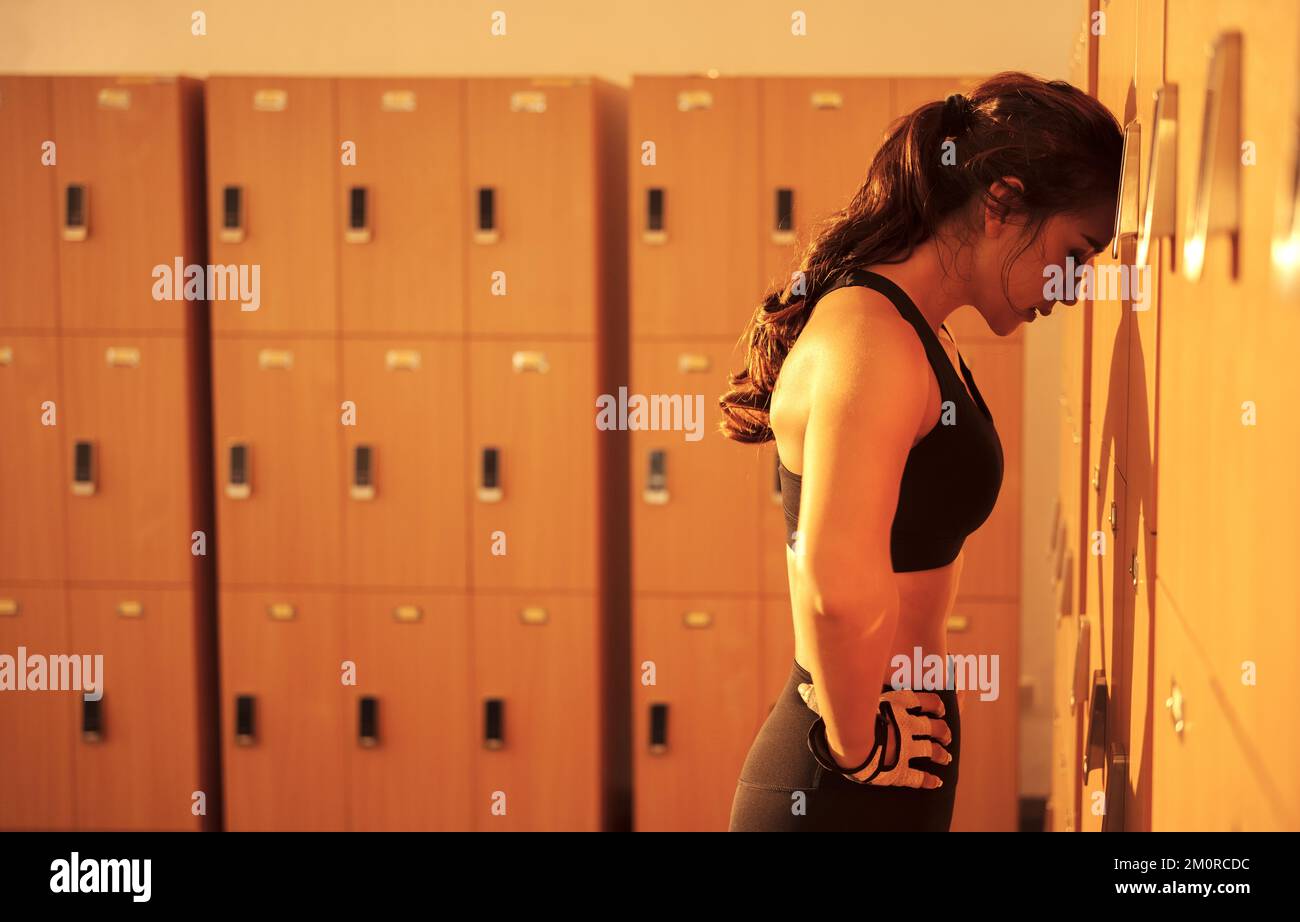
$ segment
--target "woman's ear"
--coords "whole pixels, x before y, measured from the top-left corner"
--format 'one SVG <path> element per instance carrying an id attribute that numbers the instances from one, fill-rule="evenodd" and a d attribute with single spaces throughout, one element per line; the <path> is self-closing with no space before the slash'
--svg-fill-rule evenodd
<path id="1" fill-rule="evenodd" d="M 1018 177 L 1006 176 L 991 184 L 985 201 L 984 220 L 986 237 L 998 237 L 1009 223 L 1008 218 L 1014 212 L 1024 193 L 1024 184 Z"/>

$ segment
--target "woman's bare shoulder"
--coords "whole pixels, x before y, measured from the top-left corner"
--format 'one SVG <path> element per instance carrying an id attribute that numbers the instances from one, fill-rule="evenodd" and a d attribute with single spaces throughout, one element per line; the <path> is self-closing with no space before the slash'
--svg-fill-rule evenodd
<path id="1" fill-rule="evenodd" d="M 788 358 L 817 370 L 833 372 L 837 380 L 847 374 L 844 384 L 865 383 L 871 376 L 858 374 L 872 364 L 888 374 L 890 369 L 918 367 L 927 363 L 924 347 L 916 331 L 885 295 L 867 287 L 849 286 L 834 290 L 820 299 Z"/>

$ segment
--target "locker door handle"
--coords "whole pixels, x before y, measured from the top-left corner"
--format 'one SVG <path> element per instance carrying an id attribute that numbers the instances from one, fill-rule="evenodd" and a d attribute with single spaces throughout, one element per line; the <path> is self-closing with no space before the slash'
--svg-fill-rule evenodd
<path id="1" fill-rule="evenodd" d="M 478 499 L 482 502 L 500 502 L 503 497 L 500 474 L 500 450 L 495 447 L 484 447 L 481 454 L 480 483 L 476 492 Z"/>
<path id="2" fill-rule="evenodd" d="M 653 245 L 661 245 L 667 243 L 667 236 L 665 224 L 665 193 L 663 188 L 650 186 L 647 190 L 646 209 L 646 224 L 642 234 L 642 242 Z"/>
<path id="3" fill-rule="evenodd" d="M 229 467 L 228 480 L 225 486 L 225 493 L 227 497 L 237 500 L 247 499 L 251 494 L 251 472 L 249 452 L 249 446 L 244 443 L 233 443 L 229 449 Z"/>
<path id="4" fill-rule="evenodd" d="M 72 242 L 84 241 L 88 234 L 88 190 L 84 184 L 68 184 L 65 191 L 65 203 L 62 236 L 64 240 Z"/>
<path id="5" fill-rule="evenodd" d="M 497 225 L 497 215 L 496 190 L 492 187 L 480 187 L 477 192 L 477 225 L 473 238 L 475 243 L 482 244 L 496 244 L 499 239 L 499 231 Z"/>
<path id="6" fill-rule="evenodd" d="M 660 703 L 650 705 L 649 738 L 649 753 L 656 755 L 667 753 L 668 708 L 668 704 Z"/>
<path id="7" fill-rule="evenodd" d="M 1104 670 L 1094 670 L 1089 721 L 1087 732 L 1083 771 L 1085 779 L 1104 760 L 1106 752 L 1107 720 L 1107 704 L 1108 700 L 1106 680 Z"/>
<path id="8" fill-rule="evenodd" d="M 358 717 L 359 721 L 358 738 L 359 745 L 366 748 L 374 748 L 378 743 L 378 701 L 375 697 L 365 696 L 360 699 Z"/>
<path id="9" fill-rule="evenodd" d="M 1175 679 L 1171 677 L 1170 684 L 1170 694 L 1166 700 L 1165 705 L 1170 714 L 1175 734 L 1181 738 L 1186 726 L 1186 707 L 1184 694 Z"/>
<path id="10" fill-rule="evenodd" d="M 1105 794 L 1105 811 L 1103 815 L 1102 832 L 1125 832 L 1125 807 L 1128 784 L 1129 762 L 1125 747 L 1119 742 L 1115 742 L 1110 747 L 1107 758 L 1107 764 Z"/>
<path id="11" fill-rule="evenodd" d="M 104 731 L 103 698 L 97 700 L 82 700 L 82 737 L 84 742 L 91 743 L 97 743 L 103 739 Z"/>
<path id="12" fill-rule="evenodd" d="M 1141 124 L 1135 118 L 1124 127 L 1120 181 L 1116 203 L 1111 254 L 1113 258 L 1120 258 L 1122 238 L 1133 237 L 1138 234 L 1138 173 L 1141 145 Z"/>
<path id="13" fill-rule="evenodd" d="M 368 243 L 371 238 L 371 234 L 369 222 L 368 193 L 366 187 L 354 186 L 349 189 L 349 204 L 348 223 L 344 237 L 346 242 L 355 244 Z"/>
<path id="14" fill-rule="evenodd" d="M 661 449 L 650 450 L 648 457 L 648 469 L 646 486 L 643 492 L 643 498 L 646 503 L 658 505 L 666 504 L 669 500 L 666 475 L 666 452 Z"/>
<path id="15" fill-rule="evenodd" d="M 775 193 L 775 209 L 774 224 L 771 237 L 773 243 L 781 245 L 792 244 L 796 241 L 794 226 L 794 190 L 790 188 L 776 188 Z"/>
<path id="16" fill-rule="evenodd" d="M 1156 239 L 1173 239 L 1176 234 L 1176 182 L 1178 107 L 1178 85 L 1168 84 L 1157 89 L 1153 121 L 1153 135 L 1150 149 L 1143 218 L 1138 241 L 1136 262 L 1139 267 L 1148 265 L 1151 242 Z M 1170 246 L 1171 266 L 1175 266 L 1176 247 Z"/>
<path id="17" fill-rule="evenodd" d="M 484 745 L 486 749 L 497 750 L 504 748 L 504 700 L 496 698 L 485 699 L 484 720 Z"/>
<path id="18" fill-rule="evenodd" d="M 255 698 L 250 695 L 236 696 L 235 707 L 235 741 L 238 746 L 251 746 L 256 742 L 255 719 Z"/>
<path id="19" fill-rule="evenodd" d="M 81 440 L 74 443 L 74 455 L 72 493 L 78 496 L 90 496 L 96 492 L 96 472 L 94 444 L 90 441 Z"/>
<path id="20" fill-rule="evenodd" d="M 1185 278 L 1197 282 L 1202 275 L 1207 237 L 1211 234 L 1226 234 L 1231 237 L 1235 248 L 1239 229 L 1241 38 L 1239 31 L 1219 34 L 1214 44 L 1208 71 L 1198 168 L 1183 250 Z"/>
<path id="21" fill-rule="evenodd" d="M 223 186 L 222 207 L 222 224 L 218 235 L 221 242 L 230 243 L 239 243 L 244 240 L 245 232 L 243 190 L 241 186 L 233 185 Z"/>
<path id="22" fill-rule="evenodd" d="M 362 501 L 369 501 L 374 499 L 376 492 L 373 480 L 373 458 L 371 445 L 355 445 L 353 455 L 353 475 L 350 493 L 352 499 Z"/>
<path id="23" fill-rule="evenodd" d="M 1074 713 L 1086 690 L 1087 670 L 1090 651 L 1090 623 L 1086 617 L 1080 617 L 1076 640 L 1076 648 L 1073 680 L 1071 684 L 1069 700 L 1070 712 Z"/>

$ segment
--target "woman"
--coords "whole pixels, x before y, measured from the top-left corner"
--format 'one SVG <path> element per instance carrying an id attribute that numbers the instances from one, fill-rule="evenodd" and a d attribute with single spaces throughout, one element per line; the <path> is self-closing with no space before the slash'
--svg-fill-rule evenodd
<path id="1" fill-rule="evenodd" d="M 1109 243 L 1122 153 L 1122 128 L 1100 103 L 1067 83 L 1005 72 L 987 80 L 971 94 L 925 104 L 894 125 L 851 203 L 820 230 L 788 287 L 769 292 L 747 329 L 748 359 L 721 400 L 726 436 L 750 444 L 775 438 L 788 532 L 787 566 L 795 634 L 795 663 L 785 688 L 748 754 L 732 805 L 731 830 L 939 830 L 950 827 L 960 758 L 960 717 L 953 683 L 891 683 L 893 657 L 947 656 L 945 625 L 958 589 L 963 539 L 986 521 L 1000 490 L 1004 458 L 993 420 L 943 321 L 957 307 L 973 304 L 993 332 L 1002 337 L 1054 308 L 1045 285 L 1053 268 L 1070 274 Z"/>

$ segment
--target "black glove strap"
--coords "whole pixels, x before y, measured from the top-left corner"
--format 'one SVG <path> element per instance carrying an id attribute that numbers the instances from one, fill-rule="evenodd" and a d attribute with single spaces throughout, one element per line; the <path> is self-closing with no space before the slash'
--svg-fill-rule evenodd
<path id="1" fill-rule="evenodd" d="M 884 710 L 889 704 L 883 701 L 875 719 L 875 738 L 873 747 L 864 762 L 855 767 L 845 768 L 836 763 L 827 743 L 824 719 L 820 715 L 810 728 L 807 739 L 809 748 L 820 765 L 827 770 L 846 775 L 854 775 L 866 769 L 876 758 L 879 752 L 882 762 L 888 736 L 888 728 L 890 721 L 897 727 L 892 714 L 892 708 L 886 718 Z M 878 767 L 866 781 L 872 781 L 884 769 Z"/>

